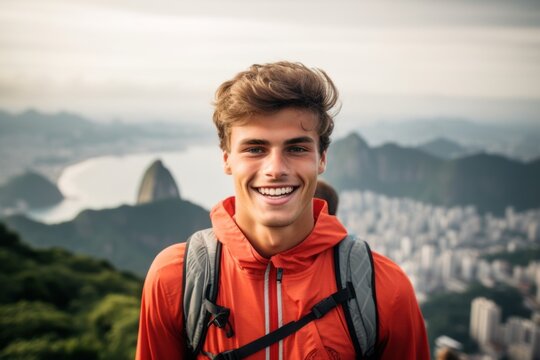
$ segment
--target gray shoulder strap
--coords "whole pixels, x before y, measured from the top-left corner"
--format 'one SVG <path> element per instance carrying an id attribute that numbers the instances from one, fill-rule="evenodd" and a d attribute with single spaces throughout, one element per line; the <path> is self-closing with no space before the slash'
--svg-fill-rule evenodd
<path id="1" fill-rule="evenodd" d="M 220 248 L 216 237 L 212 229 L 207 229 L 195 233 L 187 240 L 184 260 L 183 283 L 183 300 L 184 322 L 188 351 L 197 354 L 206 335 L 207 312 L 205 311 L 204 300 L 207 299 L 213 302 L 217 296 L 218 283 L 217 283 L 219 268 L 216 271 L 216 258 L 219 262 L 219 256 Z"/>
<path id="2" fill-rule="evenodd" d="M 362 358 L 369 358 L 375 355 L 375 350 L 378 334 L 378 317 L 376 303 L 373 262 L 369 245 L 364 241 L 356 239 L 348 235 L 339 245 L 335 255 L 336 269 L 336 278 L 338 287 L 343 288 L 348 285 L 352 285 L 355 291 L 356 297 L 348 302 L 348 306 L 344 306 L 344 310 L 348 325 L 355 347 L 357 354 L 362 354 Z M 339 279 L 337 275 L 339 269 Z M 356 333 L 356 339 L 353 337 Z"/>

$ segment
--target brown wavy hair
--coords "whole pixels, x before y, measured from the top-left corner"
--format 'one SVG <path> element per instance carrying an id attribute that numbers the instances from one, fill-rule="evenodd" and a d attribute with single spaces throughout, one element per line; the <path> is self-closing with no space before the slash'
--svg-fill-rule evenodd
<path id="1" fill-rule="evenodd" d="M 213 121 L 217 128 L 221 149 L 229 152 L 231 126 L 245 124 L 253 115 L 268 115 L 290 107 L 312 111 L 319 119 L 317 130 L 319 137 L 319 150 L 321 154 L 327 149 L 330 143 L 330 136 L 334 127 L 334 117 L 340 109 L 333 110 L 338 102 L 338 91 L 331 79 L 323 70 L 316 68 L 309 68 L 300 63 L 282 61 L 260 65 L 254 64 L 247 70 L 239 73 L 232 79 L 221 84 L 215 93 Z"/>

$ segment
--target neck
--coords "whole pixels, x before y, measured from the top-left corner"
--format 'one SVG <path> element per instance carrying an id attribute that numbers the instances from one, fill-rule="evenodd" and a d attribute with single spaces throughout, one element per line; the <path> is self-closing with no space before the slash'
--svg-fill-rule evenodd
<path id="1" fill-rule="evenodd" d="M 236 214 L 235 221 L 255 250 L 263 257 L 269 258 L 279 253 L 289 250 L 302 242 L 310 234 L 314 226 L 313 211 L 307 213 L 308 216 L 303 219 L 287 226 L 271 227 L 260 224 L 251 223 L 244 217 L 240 214 Z"/>

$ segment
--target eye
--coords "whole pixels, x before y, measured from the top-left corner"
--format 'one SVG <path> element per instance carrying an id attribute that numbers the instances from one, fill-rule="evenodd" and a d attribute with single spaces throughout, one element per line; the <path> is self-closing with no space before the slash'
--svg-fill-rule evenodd
<path id="1" fill-rule="evenodd" d="M 299 153 L 306 152 L 309 150 L 304 147 L 300 146 L 292 146 L 288 148 L 288 151 L 294 153 Z"/>
<path id="2" fill-rule="evenodd" d="M 264 148 L 262 147 L 248 147 L 243 151 L 249 154 L 262 154 L 264 152 Z"/>

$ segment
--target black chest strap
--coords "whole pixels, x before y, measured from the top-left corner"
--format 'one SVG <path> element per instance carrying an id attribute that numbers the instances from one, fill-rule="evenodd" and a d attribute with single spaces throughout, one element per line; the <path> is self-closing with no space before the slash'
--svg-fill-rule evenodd
<path id="1" fill-rule="evenodd" d="M 290 322 L 275 330 L 237 349 L 226 351 L 216 355 L 215 360 L 237 360 L 242 359 L 255 353 L 281 340 L 297 331 L 312 321 L 320 318 L 339 305 L 344 303 L 356 297 L 352 284 L 347 284 L 347 287 L 343 288 L 335 293 L 324 299 L 311 308 L 310 312 L 298 320 Z"/>

